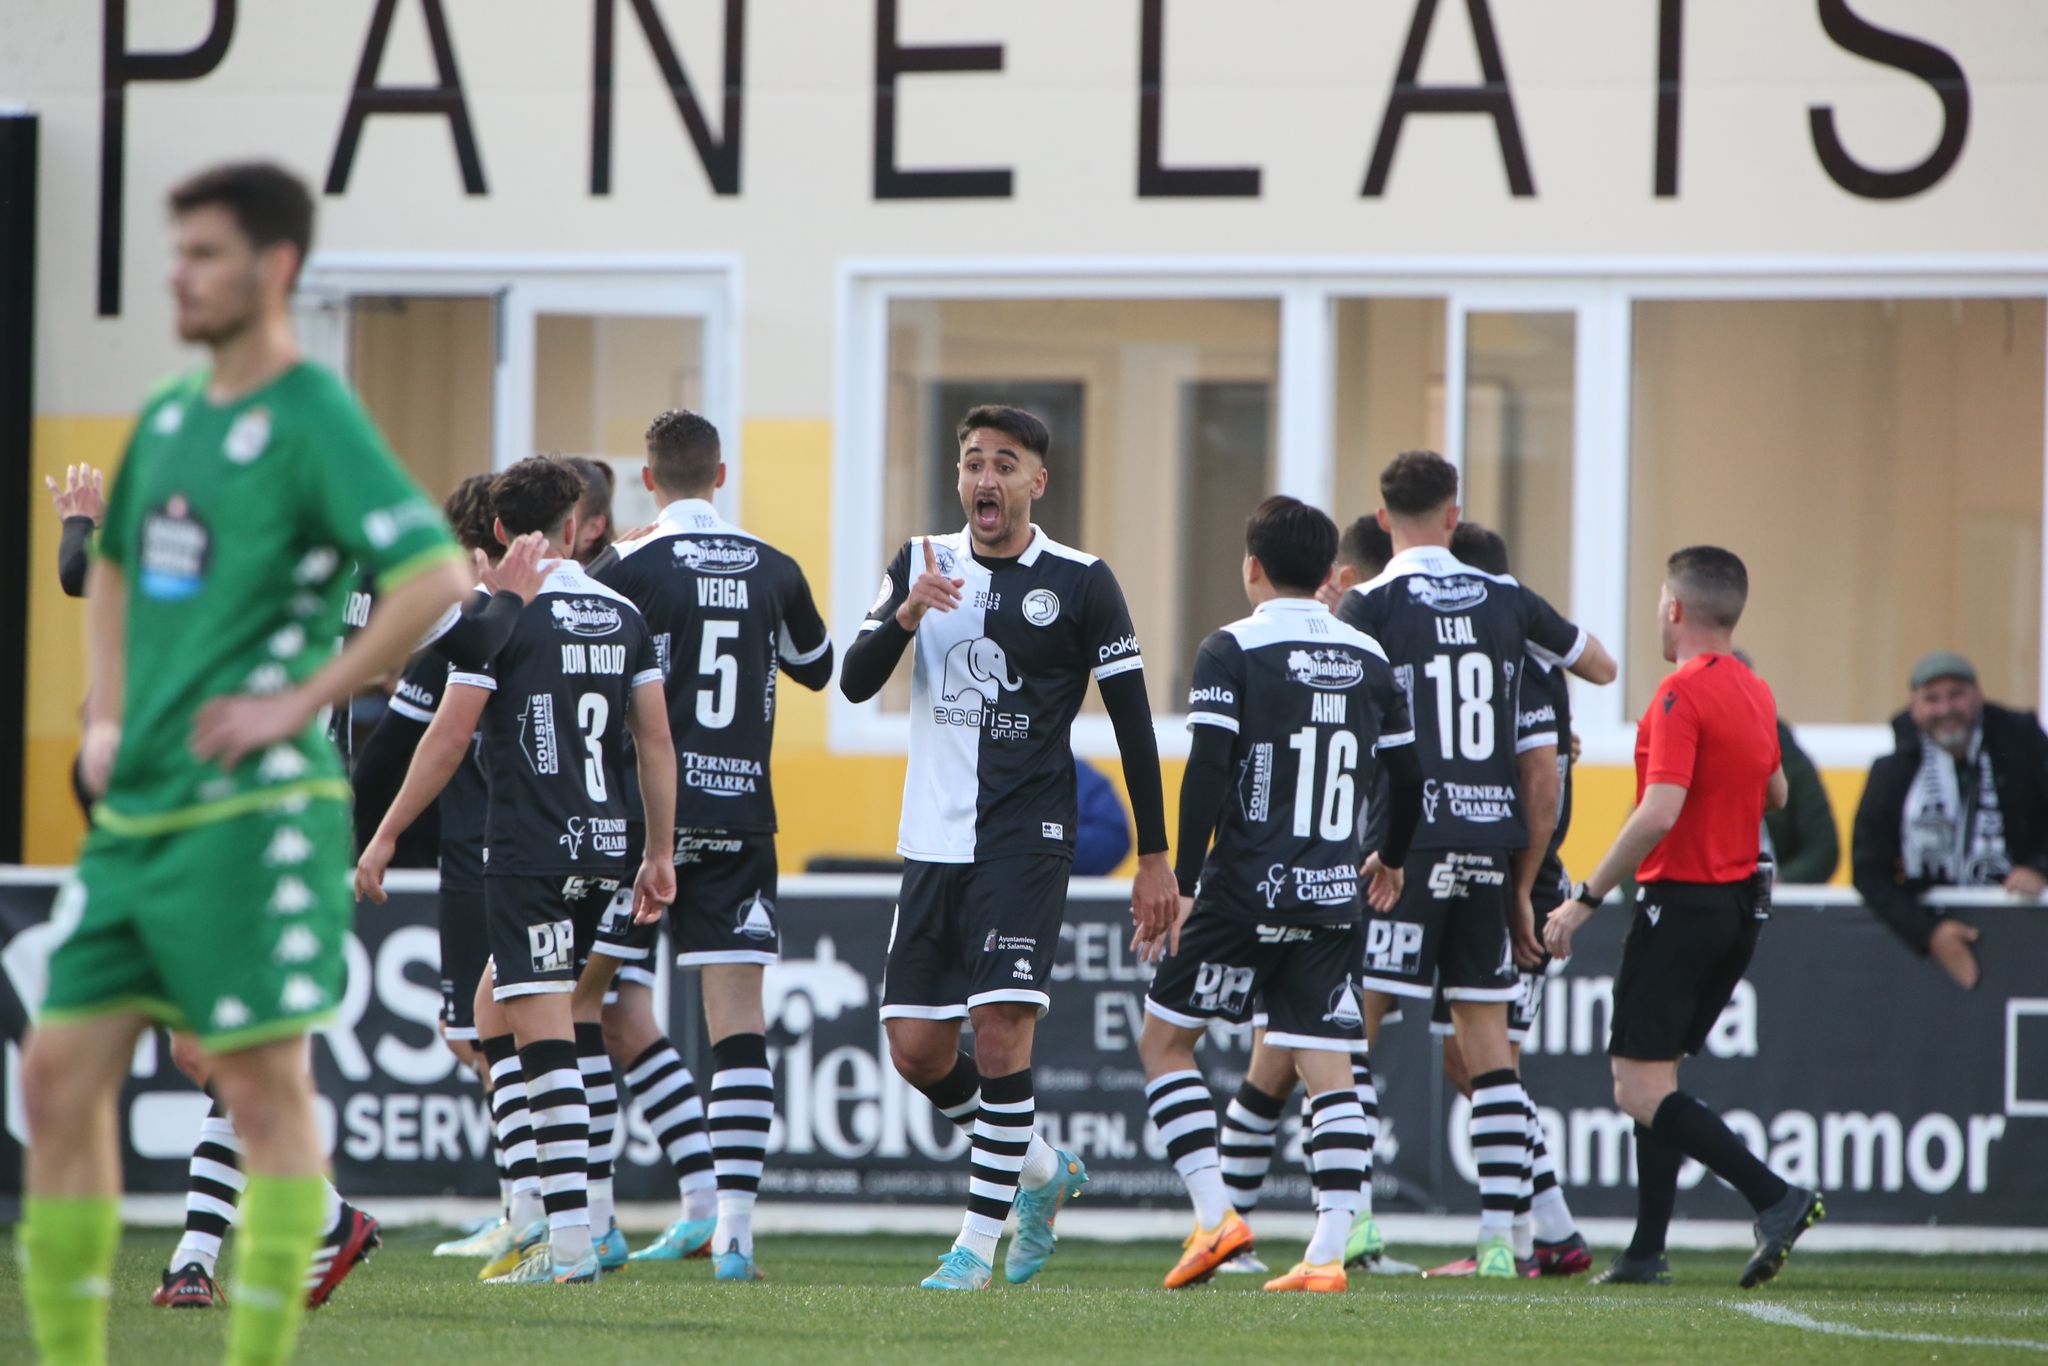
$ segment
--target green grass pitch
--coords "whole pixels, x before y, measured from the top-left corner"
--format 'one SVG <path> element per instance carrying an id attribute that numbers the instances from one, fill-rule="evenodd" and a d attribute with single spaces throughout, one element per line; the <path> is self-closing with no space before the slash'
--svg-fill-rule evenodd
<path id="1" fill-rule="evenodd" d="M 775 1237 L 761 1240 L 766 1284 L 716 1285 L 707 1261 L 634 1267 L 594 1287 L 485 1287 L 474 1282 L 476 1264 L 429 1256 L 443 1230 L 399 1229 L 305 1326 L 299 1361 L 401 1364 L 721 1362 L 741 1366 L 773 1362 L 1118 1362 L 1447 1362 L 1527 1363 L 2048 1361 L 2048 1256 L 1916 1257 L 1800 1252 L 1772 1286 L 1750 1294 L 1734 1287 L 1741 1260 L 1735 1253 L 1678 1253 L 1678 1284 L 1668 1289 L 1598 1290 L 1581 1280 L 1496 1283 L 1357 1277 L 1343 1296 L 1265 1296 L 1254 1277 L 1220 1277 L 1211 1285 L 1169 1294 L 1157 1286 L 1178 1250 L 1166 1244 L 1066 1242 L 1037 1285 L 947 1297 L 916 1291 L 946 1240 L 926 1237 Z M 147 1302 L 176 1234 L 137 1230 L 124 1240 L 115 1280 L 111 1360 L 166 1366 L 219 1361 L 227 1314 L 158 1310 Z M 30 1360 L 18 1272 L 9 1258 L 0 1274 L 0 1362 Z M 1738 1309 L 1763 1304 L 1799 1324 L 1763 1321 Z M 1411 1259 L 1448 1260 L 1454 1250 L 1400 1247 Z M 1268 1261 L 1299 1249 L 1273 1247 Z"/>

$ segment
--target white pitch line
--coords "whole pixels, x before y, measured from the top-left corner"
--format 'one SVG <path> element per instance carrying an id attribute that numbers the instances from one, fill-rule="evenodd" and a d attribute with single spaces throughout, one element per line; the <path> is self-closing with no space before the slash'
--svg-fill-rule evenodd
<path id="1" fill-rule="evenodd" d="M 1951 1335 L 1869 1329 L 1849 1324 L 1819 1320 L 1785 1307 L 1766 1303 L 1727 1302 L 1727 1307 L 1773 1325 L 1836 1336 L 1943 1345 L 2006 1348 L 2048 1352 L 2048 1343 L 2036 1340 Z"/>

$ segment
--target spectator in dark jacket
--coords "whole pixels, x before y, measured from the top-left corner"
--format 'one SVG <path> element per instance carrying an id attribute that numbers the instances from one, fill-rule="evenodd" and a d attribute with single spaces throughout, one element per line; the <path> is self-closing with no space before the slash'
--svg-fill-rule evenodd
<path id="1" fill-rule="evenodd" d="M 1776 881 L 1787 884 L 1814 885 L 1830 882 L 1840 861 L 1839 838 L 1831 803 L 1815 764 L 1798 745 L 1792 730 L 1780 714 L 1777 725 L 1783 768 L 1790 791 L 1785 807 L 1765 813 L 1762 848 L 1774 858 Z M 1736 657 L 1746 665 L 1754 665 L 1744 650 L 1736 650 Z"/>
<path id="2" fill-rule="evenodd" d="M 1073 873 L 1078 876 L 1102 876 L 1113 872 L 1124 860 L 1131 848 L 1129 817 L 1112 783 L 1101 771 L 1077 756 L 1075 760 L 1078 815 Z"/>
<path id="3" fill-rule="evenodd" d="M 1853 882 L 1867 905 L 1915 951 L 1933 957 L 1965 990 L 1976 986 L 1980 972 L 1972 946 L 1979 938 L 1979 930 L 1924 903 L 1923 893 L 1936 886 L 2001 887 L 2015 896 L 2037 898 L 2048 888 L 2048 739 L 2035 715 L 1985 702 L 1971 663 L 1953 652 L 1938 651 L 1921 658 L 1910 675 L 1911 699 L 1907 711 L 1893 719 L 1898 749 L 1873 764 L 1855 820 L 1852 848 Z"/>

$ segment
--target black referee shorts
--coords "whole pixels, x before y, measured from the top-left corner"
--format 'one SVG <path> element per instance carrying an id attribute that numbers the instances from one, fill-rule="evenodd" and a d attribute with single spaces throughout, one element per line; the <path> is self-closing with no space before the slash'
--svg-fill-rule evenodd
<path id="1" fill-rule="evenodd" d="M 1750 882 L 1722 884 L 1658 882 L 1642 885 L 1614 986 L 1610 1056 L 1647 1061 L 1674 1061 L 1699 1051 L 1751 961 L 1761 926 Z"/>

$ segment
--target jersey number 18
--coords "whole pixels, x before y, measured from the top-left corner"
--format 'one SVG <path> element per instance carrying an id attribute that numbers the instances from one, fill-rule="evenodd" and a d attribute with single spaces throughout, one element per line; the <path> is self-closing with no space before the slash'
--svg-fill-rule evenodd
<path id="1" fill-rule="evenodd" d="M 1492 663 L 1484 652 L 1472 651 L 1458 655 L 1436 654 L 1423 668 L 1424 675 L 1435 683 L 1435 710 L 1442 756 L 1446 759 L 1486 760 L 1493 755 L 1495 743 Z"/>

